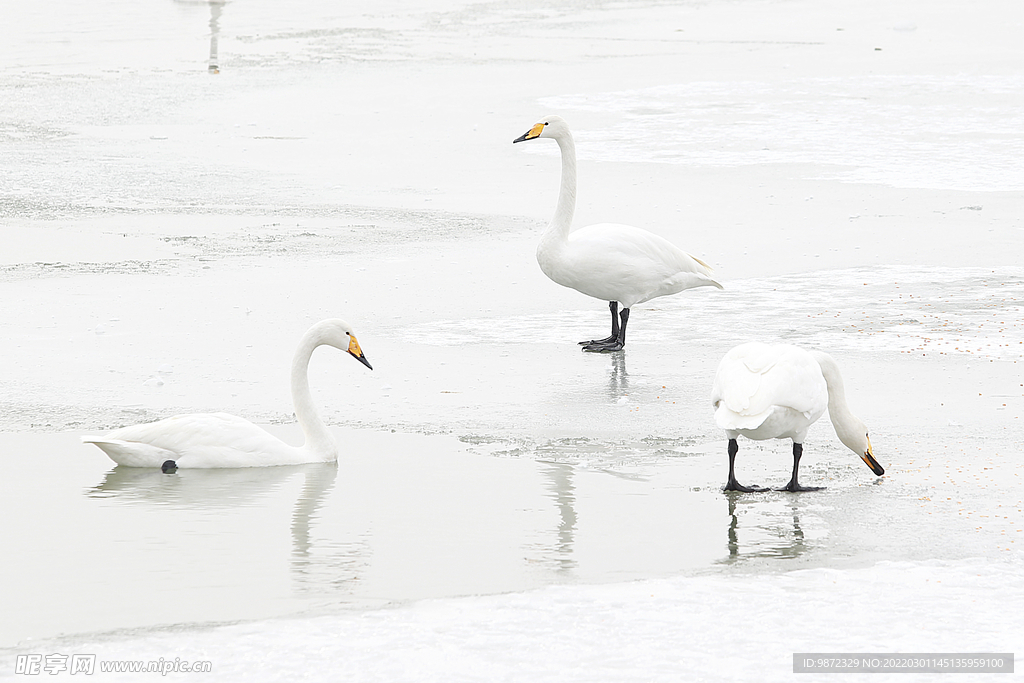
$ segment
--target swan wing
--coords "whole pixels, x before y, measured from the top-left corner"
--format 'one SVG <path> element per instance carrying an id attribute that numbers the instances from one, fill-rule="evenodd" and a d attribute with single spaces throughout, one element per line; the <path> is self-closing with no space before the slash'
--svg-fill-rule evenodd
<path id="1" fill-rule="evenodd" d="M 116 464 L 131 467 L 160 467 L 166 460 L 175 460 L 178 454 L 150 444 L 121 440 L 99 435 L 86 435 L 82 437 L 83 443 L 91 443 L 102 449 Z"/>
<path id="2" fill-rule="evenodd" d="M 828 398 L 827 386 L 816 361 L 802 349 L 787 345 L 770 345 L 754 342 L 736 347 L 728 352 L 719 365 L 712 391 L 712 401 L 716 409 L 716 423 L 725 430 L 755 429 L 780 410 L 800 416 L 808 427 L 825 411 Z"/>
<path id="3" fill-rule="evenodd" d="M 96 444 L 117 463 L 128 466 L 158 466 L 167 459 L 175 460 L 179 467 L 207 468 L 261 466 L 304 462 L 300 449 L 289 446 L 264 430 L 245 419 L 225 413 L 179 415 L 155 422 L 135 425 L 116 430 L 101 437 L 83 437 L 83 441 Z"/>
<path id="4" fill-rule="evenodd" d="M 712 277 L 708 266 L 654 233 L 632 226 L 616 224 L 595 224 L 570 233 L 565 249 L 563 277 L 569 282 L 556 281 L 598 298 L 619 301 L 625 308 L 661 295 L 675 293 L 692 287 L 709 286 L 722 287 Z"/>

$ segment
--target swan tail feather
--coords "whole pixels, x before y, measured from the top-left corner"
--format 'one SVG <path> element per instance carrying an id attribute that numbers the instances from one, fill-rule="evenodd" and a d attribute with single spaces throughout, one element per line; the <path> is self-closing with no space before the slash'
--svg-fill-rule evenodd
<path id="1" fill-rule="evenodd" d="M 690 255 L 691 258 L 706 269 L 709 273 L 713 272 L 713 268 L 701 259 L 694 256 Z"/>
<path id="2" fill-rule="evenodd" d="M 145 443 L 125 441 L 102 436 L 81 436 L 82 442 L 94 444 L 110 457 L 116 464 L 132 467 L 159 467 L 165 460 L 176 460 L 179 455 L 171 451 Z"/>
<path id="3" fill-rule="evenodd" d="M 696 275 L 702 279 L 702 285 L 697 286 L 713 286 L 723 290 L 725 288 L 716 280 L 711 276 L 715 269 L 699 258 L 696 257 L 691 254 L 686 255 L 705 271 Z"/>
<path id="4" fill-rule="evenodd" d="M 717 281 L 711 278 L 707 278 L 705 285 L 708 286 L 713 286 L 721 290 L 724 290 L 724 286 Z"/>
<path id="5" fill-rule="evenodd" d="M 715 420 L 717 425 L 722 429 L 731 431 L 734 430 L 753 430 L 758 428 L 766 421 L 773 411 L 770 409 L 757 414 L 743 414 L 730 409 L 723 400 L 715 412 Z"/>

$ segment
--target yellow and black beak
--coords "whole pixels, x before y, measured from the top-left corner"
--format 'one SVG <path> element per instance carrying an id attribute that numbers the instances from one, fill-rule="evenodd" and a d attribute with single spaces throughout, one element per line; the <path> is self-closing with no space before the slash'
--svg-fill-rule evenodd
<path id="1" fill-rule="evenodd" d="M 883 468 L 873 456 L 873 455 L 869 439 L 867 451 L 861 456 L 866 465 L 872 470 L 872 472 L 878 476 L 882 476 L 885 472 Z"/>
<path id="2" fill-rule="evenodd" d="M 350 341 L 347 352 L 370 369 L 373 369 L 371 365 L 364 355 L 355 336 L 356 335 L 350 335 Z"/>
<path id="3" fill-rule="evenodd" d="M 533 139 L 539 137 L 544 129 L 545 123 L 536 123 L 528 132 L 512 141 L 515 143 Z"/>

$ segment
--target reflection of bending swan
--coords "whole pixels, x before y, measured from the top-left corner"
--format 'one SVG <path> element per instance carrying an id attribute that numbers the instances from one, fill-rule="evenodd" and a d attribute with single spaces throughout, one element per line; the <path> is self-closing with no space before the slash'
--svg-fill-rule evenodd
<path id="1" fill-rule="evenodd" d="M 632 226 L 616 224 L 596 224 L 570 232 L 576 201 L 576 159 L 574 141 L 565 120 L 557 116 L 548 116 L 514 141 L 518 142 L 543 137 L 554 138 L 560 147 L 562 168 L 561 187 L 555 214 L 537 249 L 538 263 L 545 274 L 556 283 L 609 302 L 612 319 L 611 335 L 605 339 L 581 342 L 586 351 L 617 351 L 625 345 L 625 332 L 631 306 L 656 298 L 700 286 L 723 287 L 711 277 L 711 268 L 654 233 Z M 620 323 L 617 307 L 623 306 Z"/>
<path id="2" fill-rule="evenodd" d="M 884 475 L 884 470 L 874 458 L 866 426 L 848 410 L 839 368 L 832 356 L 819 352 L 808 352 L 791 345 L 768 345 L 753 341 L 731 349 L 720 362 L 714 382 L 712 394 L 716 423 L 728 434 L 729 478 L 725 490 L 746 492 L 765 489 L 741 486 L 734 477 L 734 459 L 738 450 L 737 435 L 754 439 L 789 438 L 793 440 L 793 468 L 791 480 L 783 490 L 794 491 L 819 490 L 813 487 L 801 487 L 797 480 L 803 442 L 809 428 L 827 409 L 837 434 L 842 443 L 859 455 L 877 476 Z"/>
<path id="3" fill-rule="evenodd" d="M 291 383 L 295 414 L 306 438 L 302 447 L 291 447 L 249 421 L 224 413 L 179 415 L 152 423 L 121 428 L 102 436 L 82 436 L 83 442 L 95 444 L 118 464 L 132 467 L 197 468 L 250 467 L 336 461 L 338 453 L 337 444 L 313 405 L 307 377 L 308 364 L 313 350 L 319 345 L 330 345 L 345 351 L 371 369 L 347 323 L 336 318 L 315 323 L 303 336 L 293 359 Z"/>

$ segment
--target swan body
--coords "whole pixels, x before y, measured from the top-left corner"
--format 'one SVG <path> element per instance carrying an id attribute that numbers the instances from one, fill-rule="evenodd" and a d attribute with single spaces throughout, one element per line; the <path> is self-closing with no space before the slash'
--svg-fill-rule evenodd
<path id="1" fill-rule="evenodd" d="M 338 444 L 316 411 L 309 388 L 307 370 L 312 351 L 320 345 L 330 345 L 345 351 L 371 369 L 349 325 L 342 320 L 330 319 L 315 324 L 303 335 L 293 358 L 291 384 L 295 413 L 305 436 L 305 443 L 298 447 L 288 445 L 258 426 L 242 418 L 225 413 L 177 415 L 160 421 L 121 428 L 100 436 L 82 436 L 82 442 L 95 444 L 117 464 L 132 467 L 157 467 L 171 473 L 177 468 L 227 468 L 271 466 L 336 461 L 338 454 Z"/>
<path id="2" fill-rule="evenodd" d="M 711 267 L 654 233 L 633 226 L 618 224 L 597 224 L 570 231 L 575 208 L 577 180 L 575 144 L 568 126 L 560 116 L 548 116 L 513 142 L 552 137 L 560 147 L 562 165 L 561 186 L 555 214 L 538 245 L 537 259 L 542 271 L 556 283 L 609 302 L 612 318 L 612 335 L 606 339 L 581 342 L 587 351 L 617 351 L 625 345 L 625 331 L 631 307 L 657 297 L 674 294 L 690 288 L 705 286 L 723 287 L 711 277 Z M 619 304 L 623 310 L 618 314 Z"/>
<path id="3" fill-rule="evenodd" d="M 717 425 L 726 431 L 729 441 L 730 473 L 725 490 L 752 491 L 761 489 L 741 486 L 735 479 L 734 466 L 738 436 L 759 440 L 778 438 L 792 440 L 794 463 L 791 481 L 783 490 L 798 491 L 817 489 L 798 485 L 798 471 L 803 443 L 810 426 L 827 411 L 841 442 L 859 455 L 877 476 L 884 475 L 884 470 L 874 458 L 866 426 L 847 407 L 843 382 L 837 363 L 826 353 L 805 350 L 789 345 L 773 345 L 751 342 L 733 348 L 723 358 L 718 367 L 711 395 Z"/>

